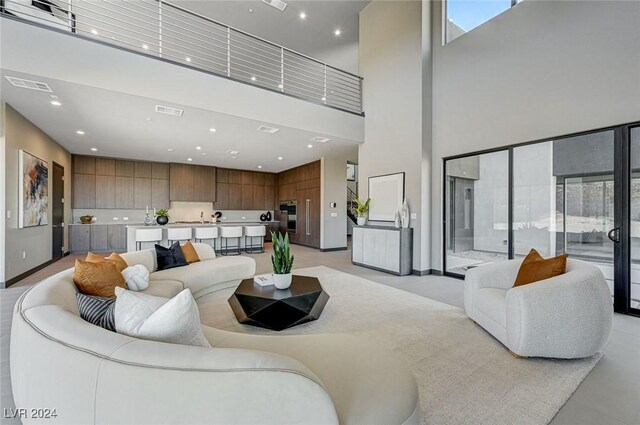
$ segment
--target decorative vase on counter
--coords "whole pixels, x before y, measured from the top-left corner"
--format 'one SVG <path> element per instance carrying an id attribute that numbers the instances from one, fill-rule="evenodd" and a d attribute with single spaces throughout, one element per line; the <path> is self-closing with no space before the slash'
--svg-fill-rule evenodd
<path id="1" fill-rule="evenodd" d="M 266 216 L 266 221 L 271 221 L 272 219 L 272 215 L 270 211 L 267 211 Z"/>
<path id="2" fill-rule="evenodd" d="M 167 224 L 169 220 L 168 216 L 159 216 L 156 218 L 156 222 L 160 225 L 165 225 Z"/>
<path id="3" fill-rule="evenodd" d="M 263 221 L 267 221 L 266 214 L 261 214 L 260 217 L 260 221 L 265 222 Z"/>
<path id="4" fill-rule="evenodd" d="M 292 272 L 285 274 L 279 274 L 273 273 L 274 285 L 277 289 L 288 289 L 292 282 Z"/>
<path id="5" fill-rule="evenodd" d="M 358 216 L 357 219 L 357 224 L 358 226 L 362 226 L 366 225 L 367 220 L 366 217 L 362 216 Z"/>
<path id="6" fill-rule="evenodd" d="M 402 206 L 400 216 L 401 214 L 401 223 L 403 228 L 408 228 L 409 226 L 410 211 L 407 203 L 406 198 L 405 199 Z"/>

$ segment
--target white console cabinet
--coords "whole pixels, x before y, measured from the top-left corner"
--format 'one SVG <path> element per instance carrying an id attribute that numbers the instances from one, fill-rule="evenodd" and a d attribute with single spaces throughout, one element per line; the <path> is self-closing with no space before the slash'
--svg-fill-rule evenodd
<path id="1" fill-rule="evenodd" d="M 358 265 L 399 275 L 407 275 L 412 273 L 412 229 L 381 226 L 364 225 L 366 226 L 353 226 L 352 245 L 352 263 Z"/>

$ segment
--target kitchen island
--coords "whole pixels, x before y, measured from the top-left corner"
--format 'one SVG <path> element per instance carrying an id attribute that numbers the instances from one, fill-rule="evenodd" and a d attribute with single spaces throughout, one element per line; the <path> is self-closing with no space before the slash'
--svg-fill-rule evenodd
<path id="1" fill-rule="evenodd" d="M 161 226 L 156 224 L 152 225 L 145 225 L 142 223 L 126 224 L 127 244 L 127 251 L 133 251 L 137 250 L 137 242 L 135 237 L 136 229 L 163 228 L 163 240 L 159 243 L 164 246 L 168 246 L 168 241 L 166 235 L 166 229 L 170 228 L 199 227 L 214 227 L 235 226 L 258 225 L 265 225 L 268 237 L 270 231 L 278 231 L 280 222 L 275 221 L 263 221 L 265 222 L 251 220 L 229 221 L 226 220 L 218 222 L 169 223 Z M 153 248 L 154 244 L 150 242 L 143 242 L 141 249 Z M 217 252 L 220 248 L 220 238 L 216 238 L 214 247 Z M 243 250 L 244 247 L 244 236 L 240 241 L 240 245 Z M 229 241 L 231 247 L 235 241 Z M 209 244 L 210 241 L 203 241 Z"/>

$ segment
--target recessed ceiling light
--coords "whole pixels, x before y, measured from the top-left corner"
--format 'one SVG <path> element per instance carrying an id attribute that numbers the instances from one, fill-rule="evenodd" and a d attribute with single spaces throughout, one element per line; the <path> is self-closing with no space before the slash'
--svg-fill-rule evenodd
<path id="1" fill-rule="evenodd" d="M 149 46 L 147 44 L 143 44 L 142 47 L 142 48 L 146 50 L 147 49 L 149 49 Z"/>
<path id="2" fill-rule="evenodd" d="M 187 158 L 187 162 L 188 161 L 190 162 L 194 160 L 191 158 Z"/>
<path id="3" fill-rule="evenodd" d="M 253 13 L 254 11 L 254 10 L 250 8 L 248 9 L 249 13 Z"/>
<path id="4" fill-rule="evenodd" d="M 89 149 L 92 151 L 95 152 L 99 151 L 98 150 L 98 149 L 94 147 Z"/>
<path id="5" fill-rule="evenodd" d="M 251 79 L 252 81 L 256 81 L 256 77 L 254 76 L 252 76 Z"/>
<path id="6" fill-rule="evenodd" d="M 191 58 L 190 57 L 186 57 L 186 59 L 184 59 L 188 62 L 191 62 Z"/>
<path id="7" fill-rule="evenodd" d="M 299 16 L 301 20 L 302 18 L 303 20 L 306 19 L 307 16 L 305 12 L 300 12 Z"/>
<path id="8" fill-rule="evenodd" d="M 206 152 L 202 152 L 201 154 L 202 156 L 206 156 L 208 154 Z"/>
<path id="9" fill-rule="evenodd" d="M 257 167 L 258 169 L 262 169 L 262 165 L 258 165 Z"/>
<path id="10" fill-rule="evenodd" d="M 279 160 L 283 160 L 283 157 L 279 156 L 281 157 L 276 158 Z"/>
<path id="11" fill-rule="evenodd" d="M 227 153 L 231 155 L 235 155 L 239 154 L 239 151 L 237 150 L 227 150 Z"/>
<path id="12" fill-rule="evenodd" d="M 91 33 L 95 35 L 98 35 L 98 31 L 95 29 L 91 29 Z"/>
<path id="13" fill-rule="evenodd" d="M 340 36 L 341 35 L 341 31 L 340 29 L 336 29 L 334 32 L 335 37 L 336 36 Z"/>
<path id="14" fill-rule="evenodd" d="M 75 132 L 79 135 L 83 135 L 86 133 L 82 130 L 78 130 Z"/>
<path id="15" fill-rule="evenodd" d="M 312 144 L 308 144 L 307 146 L 308 148 L 312 148 L 314 146 Z"/>
<path id="16" fill-rule="evenodd" d="M 211 132 L 215 132 L 218 131 L 214 128 L 210 128 L 209 131 Z"/>
<path id="17" fill-rule="evenodd" d="M 61 103 L 57 100 L 52 100 L 50 103 L 55 106 L 61 106 Z"/>
<path id="18" fill-rule="evenodd" d="M 196 150 L 200 150 L 203 148 L 200 146 L 196 146 Z"/>
<path id="19" fill-rule="evenodd" d="M 166 149 L 170 152 L 173 152 L 175 150 L 171 148 Z"/>

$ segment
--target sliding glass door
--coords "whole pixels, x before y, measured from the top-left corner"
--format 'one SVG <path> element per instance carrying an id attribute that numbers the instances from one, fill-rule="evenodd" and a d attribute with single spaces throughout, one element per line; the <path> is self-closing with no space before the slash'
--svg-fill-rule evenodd
<path id="1" fill-rule="evenodd" d="M 524 257 L 533 247 L 546 257 L 567 253 L 572 258 L 592 263 L 602 271 L 615 299 L 616 311 L 640 315 L 640 126 L 624 126 L 567 137 L 509 147 L 502 150 L 445 159 L 444 264 L 446 274 L 461 277 L 471 268 L 504 259 Z"/>

